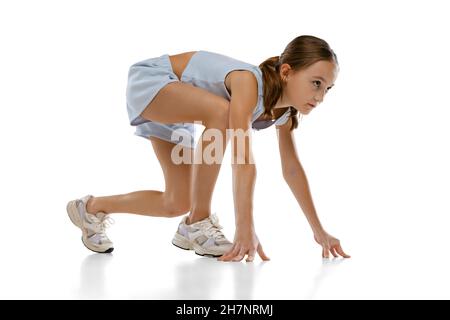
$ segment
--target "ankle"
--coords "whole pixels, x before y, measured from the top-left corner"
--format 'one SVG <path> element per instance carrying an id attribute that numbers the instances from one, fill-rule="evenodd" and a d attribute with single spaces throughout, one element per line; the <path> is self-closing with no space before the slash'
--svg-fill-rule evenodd
<path id="1" fill-rule="evenodd" d="M 98 200 L 94 197 L 90 197 L 86 204 L 86 212 L 90 214 L 96 214 L 98 211 L 96 207 L 96 200 Z"/>
<path id="2" fill-rule="evenodd" d="M 204 213 L 200 214 L 194 213 L 190 213 L 186 220 L 186 224 L 188 224 L 189 225 L 205 219 L 209 217 L 209 216 L 208 212 L 207 214 Z"/>

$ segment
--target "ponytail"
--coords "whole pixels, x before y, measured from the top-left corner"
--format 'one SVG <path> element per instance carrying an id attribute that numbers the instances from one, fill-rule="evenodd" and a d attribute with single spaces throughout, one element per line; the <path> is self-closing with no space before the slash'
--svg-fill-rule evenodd
<path id="1" fill-rule="evenodd" d="M 264 86 L 263 100 L 265 109 L 263 114 L 273 119 L 274 117 L 273 108 L 281 96 L 283 91 L 283 84 L 281 79 L 279 75 L 279 67 L 280 63 L 279 56 L 276 56 L 269 58 L 260 64 L 259 67 L 261 69 Z M 290 106 L 290 117 L 292 120 L 292 125 L 290 131 L 298 127 L 298 121 L 297 117 L 298 111 L 294 108 Z"/>

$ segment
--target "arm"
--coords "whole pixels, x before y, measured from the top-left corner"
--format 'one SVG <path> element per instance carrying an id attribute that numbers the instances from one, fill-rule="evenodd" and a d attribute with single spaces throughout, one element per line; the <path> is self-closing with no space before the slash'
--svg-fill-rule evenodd
<path id="1" fill-rule="evenodd" d="M 251 147 L 251 123 L 253 111 L 257 103 L 257 81 L 254 75 L 248 71 L 233 73 L 230 80 L 232 96 L 230 101 L 229 120 L 229 130 L 232 149 L 231 154 L 233 195 L 235 211 L 236 230 L 233 248 L 219 259 L 222 261 L 240 261 L 248 254 L 247 261 L 252 261 L 257 251 L 263 260 L 269 260 L 264 253 L 257 237 L 255 233 L 253 221 L 253 195 L 256 176 L 256 168 L 253 159 L 253 155 Z"/>
<path id="2" fill-rule="evenodd" d="M 324 231 L 314 206 L 308 183 L 307 178 L 297 154 L 293 132 L 289 130 L 292 121 L 290 118 L 283 126 L 277 126 L 277 134 L 279 145 L 279 149 L 281 161 L 283 177 L 298 202 L 308 221 L 314 233 L 322 232 Z"/>
<path id="3" fill-rule="evenodd" d="M 344 257 L 350 257 L 342 251 L 339 240 L 328 234 L 324 229 L 320 221 L 315 208 L 313 202 L 307 178 L 298 156 L 293 132 L 288 129 L 291 127 L 291 118 L 285 124 L 277 127 L 277 134 L 279 145 L 279 149 L 282 166 L 283 177 L 298 202 L 308 221 L 314 234 L 314 239 L 323 247 L 322 256 L 329 258 L 329 251 L 337 258 L 336 252 L 340 254 Z"/>

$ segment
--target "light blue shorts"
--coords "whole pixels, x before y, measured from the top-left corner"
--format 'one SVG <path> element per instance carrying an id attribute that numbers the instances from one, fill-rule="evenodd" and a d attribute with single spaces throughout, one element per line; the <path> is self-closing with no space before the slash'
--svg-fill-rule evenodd
<path id="1" fill-rule="evenodd" d="M 130 126 L 136 126 L 135 135 L 147 138 L 153 136 L 175 144 L 180 144 L 187 147 L 195 148 L 195 125 L 192 123 L 181 123 L 165 124 L 145 119 L 140 115 L 147 106 L 164 86 L 172 82 L 179 81 L 171 66 L 168 53 L 163 55 L 138 62 L 131 66 L 128 73 L 128 80 L 126 92 L 126 100 Z"/>

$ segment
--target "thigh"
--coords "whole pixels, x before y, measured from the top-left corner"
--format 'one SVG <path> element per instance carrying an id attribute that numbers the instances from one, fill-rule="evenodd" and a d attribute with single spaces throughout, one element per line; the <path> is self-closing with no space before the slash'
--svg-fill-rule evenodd
<path id="1" fill-rule="evenodd" d="M 188 201 L 190 198 L 192 165 L 188 163 L 184 163 L 176 164 L 172 161 L 171 156 L 172 149 L 177 145 L 175 144 L 152 136 L 148 139 L 151 141 L 153 148 L 162 168 L 165 181 L 165 191 L 171 196 L 180 200 L 184 200 Z M 183 147 L 181 153 L 189 153 L 192 160 L 194 149 L 189 147 Z"/>
<path id="2" fill-rule="evenodd" d="M 136 126 L 135 134 L 144 138 L 155 137 L 170 142 L 174 144 L 178 144 L 186 147 L 195 148 L 196 144 L 195 137 L 195 125 L 191 123 L 184 123 L 164 124 L 157 122 L 153 121 L 149 121 Z"/>
<path id="3" fill-rule="evenodd" d="M 176 81 L 169 83 L 160 90 L 154 98 L 147 106 L 140 115 L 145 119 L 162 123 L 169 123 L 188 122 L 193 123 L 196 121 L 200 121 L 204 124 L 214 121 L 227 119 L 229 105 L 229 101 L 222 97 L 214 94 L 202 88 L 196 87 L 190 84 Z"/>

